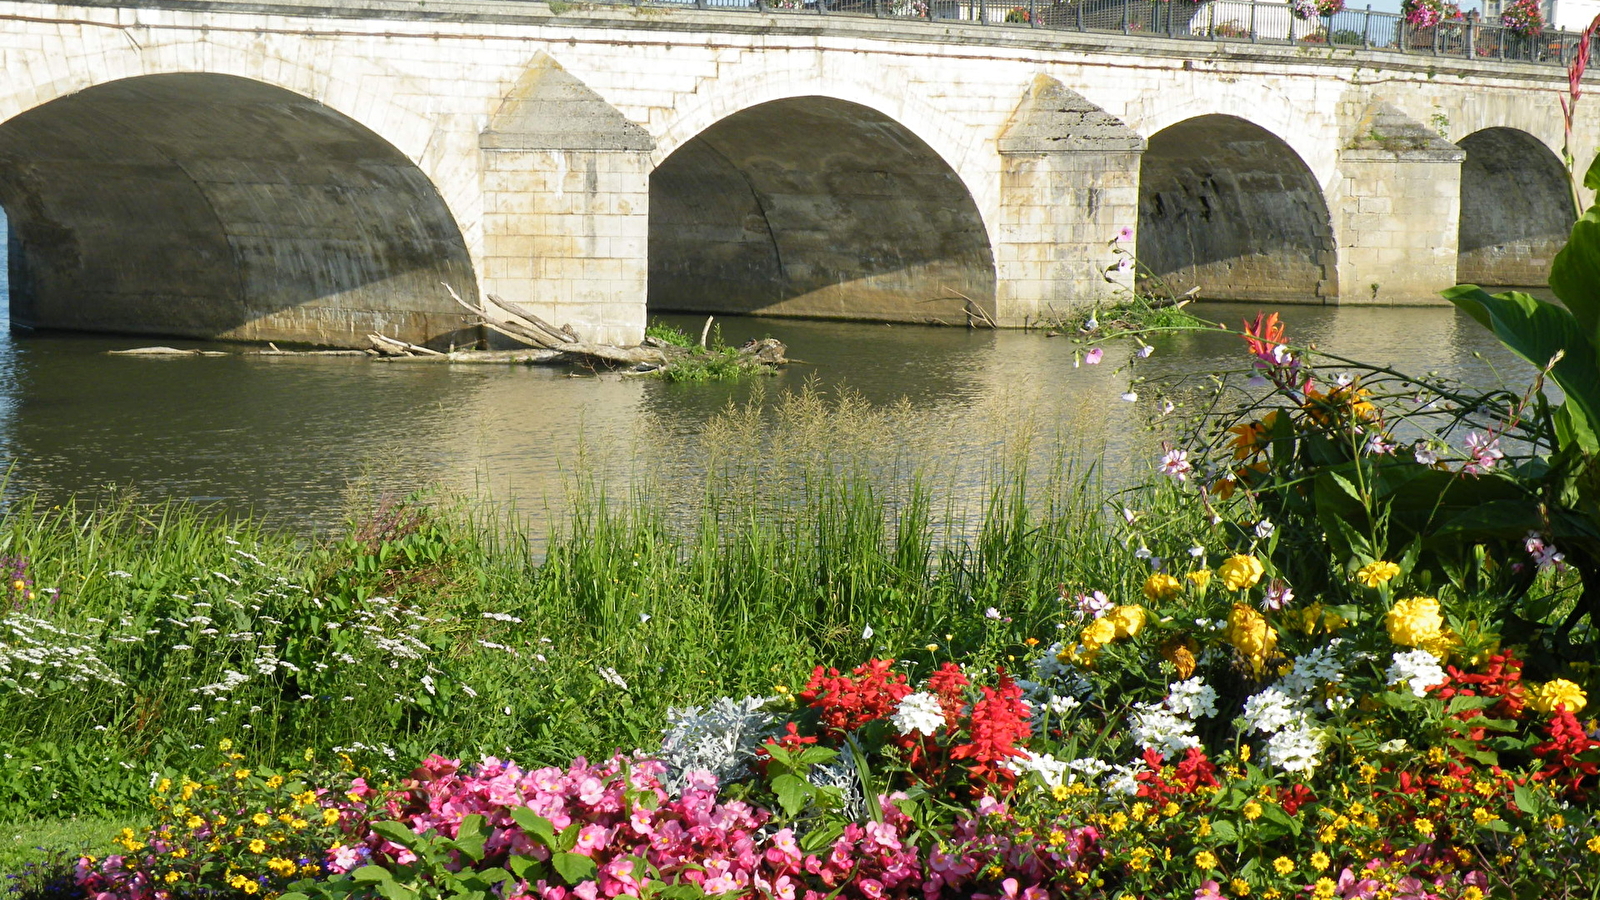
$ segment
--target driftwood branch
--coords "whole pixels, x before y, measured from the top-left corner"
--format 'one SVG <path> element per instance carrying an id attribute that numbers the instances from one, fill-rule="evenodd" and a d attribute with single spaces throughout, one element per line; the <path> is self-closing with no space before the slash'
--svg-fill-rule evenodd
<path id="1" fill-rule="evenodd" d="M 444 357 L 444 353 L 414 344 L 374 333 L 370 333 L 366 336 L 375 350 L 386 355 L 397 356 L 407 356 L 412 355 L 421 356 Z"/>

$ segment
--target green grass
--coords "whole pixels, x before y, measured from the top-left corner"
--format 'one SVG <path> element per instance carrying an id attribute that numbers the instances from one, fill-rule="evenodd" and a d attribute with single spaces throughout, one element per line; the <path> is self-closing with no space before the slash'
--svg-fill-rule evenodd
<path id="1" fill-rule="evenodd" d="M 71 864 L 79 855 L 103 853 L 112 839 L 125 827 L 139 828 L 143 823 L 132 819 L 42 819 L 22 822 L 0 823 L 0 874 L 5 880 L 0 882 L 0 892 L 15 900 L 31 900 L 49 896 L 46 886 L 50 880 L 68 874 Z"/>
<path id="2" fill-rule="evenodd" d="M 970 510 L 953 503 L 949 473 L 912 468 L 887 437 L 917 427 L 913 411 L 807 391 L 726 411 L 709 425 L 698 462 L 699 483 L 640 481 L 621 495 L 594 476 L 574 480 L 567 515 L 555 535 L 537 538 L 506 512 L 437 494 L 367 499 L 341 533 L 320 542 L 206 515 L 184 505 L 50 508 L 22 499 L 0 519 L 0 555 L 26 556 L 36 596 L 0 620 L 0 629 L 23 629 L 36 650 L 63 662 L 34 679 L 17 663 L 10 687 L 0 680 L 0 816 L 16 820 L 129 815 L 142 808 L 152 771 L 190 771 L 203 750 L 231 738 L 256 765 L 296 765 L 306 750 L 343 752 L 378 775 L 402 773 L 427 753 L 508 755 L 531 764 L 655 745 L 668 707 L 803 685 L 813 665 L 853 666 L 872 656 L 892 656 L 929 668 L 951 658 L 981 664 L 1024 655 L 1027 637 L 1050 643 L 1065 616 L 1061 588 L 1137 591 L 1138 569 L 1092 476 L 1061 468 L 1029 469 L 1024 452 L 1001 453 L 985 475 L 987 500 Z M 1198 512 L 1173 508 L 1161 514 L 1174 528 L 1198 523 Z M 1166 503 L 1155 495 L 1121 503 Z"/>

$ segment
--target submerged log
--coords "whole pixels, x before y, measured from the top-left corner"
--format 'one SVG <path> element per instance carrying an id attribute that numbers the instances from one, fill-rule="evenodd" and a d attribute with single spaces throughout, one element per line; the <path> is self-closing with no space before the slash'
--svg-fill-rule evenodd
<path id="1" fill-rule="evenodd" d="M 122 350 L 107 351 L 108 355 L 159 357 L 216 357 L 232 355 L 226 352 L 196 349 L 181 349 L 162 346 L 155 346 Z"/>
<path id="2" fill-rule="evenodd" d="M 367 337 L 374 349 L 383 354 L 393 356 L 418 356 L 443 357 L 447 354 L 435 350 L 388 337 L 377 333 L 369 333 Z"/>

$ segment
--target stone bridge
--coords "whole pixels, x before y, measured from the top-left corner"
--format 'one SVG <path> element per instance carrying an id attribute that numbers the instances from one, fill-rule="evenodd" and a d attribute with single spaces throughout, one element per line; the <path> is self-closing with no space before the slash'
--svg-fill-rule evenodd
<path id="1" fill-rule="evenodd" d="M 1575 211 L 1560 153 L 1565 72 L 1561 66 L 1423 55 L 1324 44 L 1223 41 L 797 13 L 464 0 L 343 0 L 328 8 L 288 1 L 129 0 L 58 4 L 2 0 L 0 21 L 0 201 L 9 219 L 12 321 L 32 327 L 353 345 L 372 329 L 414 341 L 469 342 L 477 332 L 444 288 L 519 302 L 595 341 L 637 342 L 650 312 L 685 311 L 1015 325 L 1109 296 L 1110 239 L 1126 228 L 1143 266 L 1179 291 L 1197 284 L 1207 296 L 1272 302 L 1423 303 L 1454 282 L 1540 284 Z M 1599 100 L 1580 107 L 1574 153 L 1582 166 L 1597 149 Z"/>

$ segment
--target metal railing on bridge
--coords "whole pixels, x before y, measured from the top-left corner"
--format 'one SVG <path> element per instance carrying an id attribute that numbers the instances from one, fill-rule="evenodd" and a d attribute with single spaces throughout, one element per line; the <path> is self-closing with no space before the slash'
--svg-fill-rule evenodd
<path id="1" fill-rule="evenodd" d="M 776 14 L 871 17 L 891 22 L 913 20 L 956 21 L 1003 27 L 1118 34 L 1204 41 L 1222 41 L 1386 51 L 1413 55 L 1567 65 L 1577 51 L 1581 34 L 1547 29 L 1535 34 L 1467 18 L 1441 21 L 1431 26 L 1412 25 L 1401 15 L 1364 9 L 1345 9 L 1328 16 L 1300 17 L 1291 4 L 1269 0 L 1025 0 L 601 0 L 601 4 L 748 11 Z M 1600 58 L 1600 45 L 1591 51 L 1591 59 Z"/>

